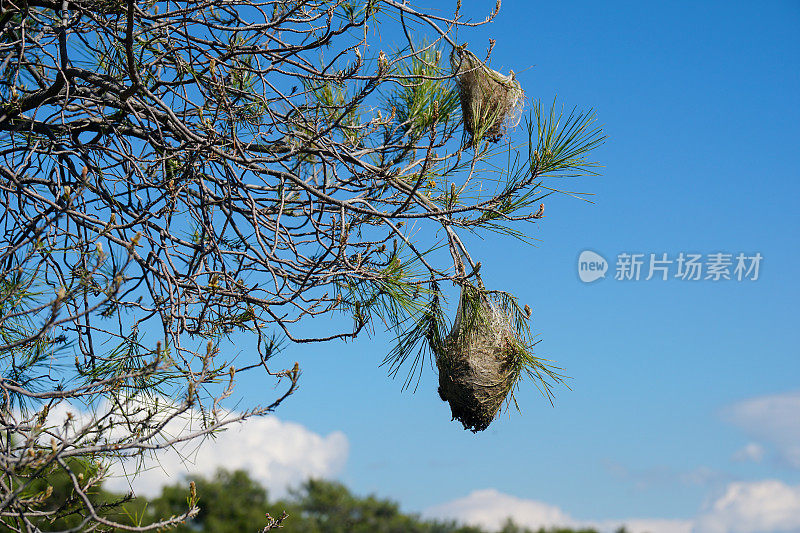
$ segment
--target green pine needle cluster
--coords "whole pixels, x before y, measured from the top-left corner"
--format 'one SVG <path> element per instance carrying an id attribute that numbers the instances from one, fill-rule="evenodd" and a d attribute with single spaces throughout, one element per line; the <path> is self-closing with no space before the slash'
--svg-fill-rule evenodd
<path id="1" fill-rule="evenodd" d="M 400 65 L 398 73 L 402 78 L 402 85 L 385 103 L 386 109 L 395 109 L 397 121 L 406 133 L 413 139 L 422 137 L 437 122 L 443 123 L 459 119 L 458 112 L 460 108 L 459 92 L 449 77 L 449 72 L 442 63 L 442 53 L 440 49 L 423 42 L 418 53 L 409 61 Z"/>

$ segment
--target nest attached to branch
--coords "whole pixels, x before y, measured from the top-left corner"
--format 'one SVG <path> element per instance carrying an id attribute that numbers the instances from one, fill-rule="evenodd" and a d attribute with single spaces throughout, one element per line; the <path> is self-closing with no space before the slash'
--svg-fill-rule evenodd
<path id="1" fill-rule="evenodd" d="M 466 429 L 476 432 L 486 429 L 497 415 L 519 378 L 528 349 L 518 335 L 501 303 L 484 290 L 467 285 L 462 287 L 458 310 L 451 330 L 436 352 L 436 363 L 439 373 L 439 394 L 442 400 L 449 402 L 453 418 L 459 420 Z"/>
<path id="2" fill-rule="evenodd" d="M 508 77 L 490 68 L 462 45 L 453 49 L 450 56 L 451 66 L 458 84 L 465 129 L 469 134 L 473 145 L 484 139 L 497 143 L 507 130 L 515 128 L 520 122 L 524 105 L 524 93 L 512 70 Z"/>

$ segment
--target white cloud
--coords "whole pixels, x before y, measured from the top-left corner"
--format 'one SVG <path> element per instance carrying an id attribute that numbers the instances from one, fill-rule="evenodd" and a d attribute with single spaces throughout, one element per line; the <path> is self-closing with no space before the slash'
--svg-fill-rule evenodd
<path id="1" fill-rule="evenodd" d="M 616 531 L 620 526 L 625 526 L 628 531 L 635 533 L 691 533 L 693 524 L 691 520 L 648 519 L 628 519 L 628 520 L 602 524 L 600 526 L 601 531 Z"/>
<path id="2" fill-rule="evenodd" d="M 465 497 L 427 509 L 423 514 L 429 518 L 453 519 L 466 524 L 476 525 L 497 531 L 509 516 L 518 524 L 533 529 L 556 526 L 578 528 L 595 528 L 602 532 L 611 533 L 623 525 L 633 533 L 800 533 L 800 485 L 791 486 L 775 479 L 762 481 L 729 483 L 718 498 L 713 501 L 696 519 L 682 520 L 631 518 L 620 520 L 577 520 L 555 505 L 505 494 L 493 489 L 477 490 Z"/>
<path id="3" fill-rule="evenodd" d="M 624 524 L 631 533 L 691 533 L 692 522 L 685 520 L 636 519 L 593 521 L 576 520 L 557 506 L 534 500 L 520 498 L 502 493 L 494 489 L 485 489 L 472 492 L 468 496 L 426 509 L 423 514 L 427 517 L 458 521 L 467 524 L 480 526 L 490 530 L 499 530 L 510 516 L 515 523 L 532 529 L 547 528 L 555 526 L 579 528 L 584 527 L 593 527 L 605 532 L 613 532 Z"/>
<path id="4" fill-rule="evenodd" d="M 424 515 L 434 518 L 454 519 L 464 523 L 481 526 L 493 530 L 500 529 L 508 517 L 512 517 L 518 524 L 535 527 L 563 526 L 574 522 L 571 518 L 557 507 L 533 500 L 523 499 L 501 493 L 494 489 L 485 489 L 472 492 L 468 496 L 426 509 Z"/>
<path id="5" fill-rule="evenodd" d="M 349 445 L 346 435 L 338 431 L 322 436 L 297 423 L 282 421 L 274 416 L 254 416 L 242 422 L 234 422 L 212 437 L 199 437 L 146 456 L 139 468 L 134 460 L 110 462 L 110 476 L 104 483 L 105 488 L 118 492 L 134 491 L 138 495 L 157 496 L 163 486 L 182 481 L 187 474 L 213 475 L 218 468 L 246 470 L 250 476 L 269 490 L 270 496 L 279 497 L 285 495 L 288 488 L 298 485 L 310 477 L 332 478 L 341 471 L 347 460 Z M 62 402 L 50 410 L 47 420 L 54 431 L 73 437 L 81 433 L 80 429 L 110 412 L 119 413 L 104 402 L 90 412 Z M 162 434 L 169 438 L 188 434 L 199 429 L 200 414 L 193 410 L 168 421 Z M 169 399 L 159 398 L 159 416 L 166 421 L 174 405 Z M 111 441 L 125 436 L 125 423 L 117 423 L 106 434 Z M 132 420 L 141 415 L 141 405 L 134 402 L 127 409 Z M 236 412 L 222 411 L 219 418 L 231 420 L 240 417 Z M 73 424 L 64 425 L 68 412 L 72 414 Z"/>
<path id="6" fill-rule="evenodd" d="M 732 457 L 733 460 L 739 462 L 761 462 L 765 453 L 764 447 L 757 443 L 749 443 L 741 449 L 735 452 Z"/>
<path id="7" fill-rule="evenodd" d="M 110 490 L 124 492 L 133 489 L 136 494 L 151 496 L 159 494 L 164 485 L 179 482 L 186 474 L 212 475 L 219 467 L 231 470 L 242 469 L 268 489 L 271 496 L 280 497 L 286 494 L 287 488 L 295 486 L 310 477 L 329 478 L 339 473 L 345 464 L 348 454 L 348 440 L 342 432 L 333 432 L 324 437 L 296 423 L 282 421 L 273 416 L 251 418 L 243 422 L 230 425 L 228 429 L 215 437 L 160 452 L 157 457 L 146 460 L 144 469 L 137 475 L 129 478 L 123 475 L 125 471 L 133 471 L 134 464 L 114 465 L 111 478 L 103 485 Z"/>
<path id="8" fill-rule="evenodd" d="M 696 521 L 693 533 L 761 533 L 796 532 L 800 531 L 800 486 L 790 486 L 776 480 L 767 480 L 754 482 L 738 482 L 729 484 L 724 494 L 712 503 L 706 511 Z"/>
<path id="9" fill-rule="evenodd" d="M 727 410 L 727 418 L 734 424 L 738 426 L 755 439 L 775 446 L 780 455 L 785 462 L 795 468 L 800 468 L 800 392 L 793 392 L 784 394 L 765 396 L 744 401 L 734 405 Z"/>

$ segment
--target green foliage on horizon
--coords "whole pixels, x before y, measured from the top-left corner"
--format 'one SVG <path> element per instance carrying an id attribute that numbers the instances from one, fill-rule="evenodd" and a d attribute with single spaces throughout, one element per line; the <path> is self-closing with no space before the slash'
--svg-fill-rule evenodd
<path id="1" fill-rule="evenodd" d="M 283 499 L 270 500 L 267 489 L 241 470 L 231 471 L 219 469 L 213 477 L 192 476 L 188 479 L 195 483 L 200 511 L 196 518 L 169 530 L 178 533 L 222 533 L 259 532 L 266 524 L 265 515 L 280 517 L 284 512 L 288 515 L 280 531 L 287 533 L 490 533 L 485 528 L 463 525 L 456 522 L 426 519 L 417 514 L 402 512 L 398 503 L 375 495 L 363 497 L 355 495 L 345 486 L 338 482 L 311 478 Z M 158 497 L 150 499 L 143 497 L 134 498 L 130 501 L 101 489 L 97 497 L 104 502 L 120 502 L 115 511 L 116 518 L 133 525 L 146 525 L 153 522 L 155 518 L 179 514 L 186 509 L 189 481 L 164 487 Z M 516 524 L 509 518 L 498 533 L 598 533 L 595 529 L 546 528 L 532 529 Z M 69 480 L 63 475 L 46 481 L 53 486 L 53 501 L 60 500 L 70 491 Z M 75 525 L 77 516 L 68 522 L 60 521 L 55 525 L 43 521 L 36 525 L 46 532 L 57 526 Z M 624 527 L 617 533 L 625 533 Z"/>
<path id="2" fill-rule="evenodd" d="M 29 503 L 39 511 L 40 515 L 28 514 L 37 531 L 62 531 L 67 529 L 82 530 L 86 523 L 86 510 L 74 488 L 73 482 L 65 469 L 51 465 L 43 470 L 33 469 L 20 475 L 5 477 L 3 481 L 19 491 L 21 500 Z M 147 503 L 144 499 L 123 495 L 115 494 L 98 487 L 89 489 L 86 495 L 93 506 L 107 518 L 124 523 L 136 523 L 129 518 L 137 514 L 141 516 Z M 66 460 L 65 464 L 81 483 L 90 478 L 98 475 L 99 466 L 83 459 L 71 458 Z M 18 516 L 10 515 L 0 517 L 0 532 L 9 528 L 25 527 L 23 522 Z"/>

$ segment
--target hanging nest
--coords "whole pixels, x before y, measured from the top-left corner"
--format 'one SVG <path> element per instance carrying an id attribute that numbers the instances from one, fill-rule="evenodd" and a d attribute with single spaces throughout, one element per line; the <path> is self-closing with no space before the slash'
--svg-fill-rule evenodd
<path id="1" fill-rule="evenodd" d="M 476 146 L 483 138 L 492 142 L 498 142 L 506 131 L 517 126 L 521 119 L 524 102 L 524 93 L 513 72 L 506 76 L 488 67 L 463 45 L 453 49 L 450 56 L 451 66 L 458 84 L 465 129 L 470 135 L 470 143 Z"/>
<path id="2" fill-rule="evenodd" d="M 529 350 L 518 334 L 501 303 L 484 290 L 469 286 L 462 286 L 458 310 L 451 331 L 443 341 L 436 352 L 436 363 L 439 373 L 439 394 L 442 400 L 449 402 L 453 418 L 459 420 L 466 429 L 476 432 L 486 429 L 497 415 L 519 378 L 529 356 Z"/>
<path id="3" fill-rule="evenodd" d="M 405 362 L 410 361 L 411 367 L 403 387 L 409 387 L 416 378 L 418 384 L 427 353 L 433 356 L 438 372 L 440 398 L 449 403 L 453 420 L 459 420 L 465 428 L 475 432 L 486 430 L 505 404 L 517 407 L 513 392 L 525 375 L 552 404 L 552 386 L 565 383 L 562 370 L 550 361 L 535 356 L 533 350 L 534 344 L 529 323 L 531 312 L 529 306 L 520 307 L 516 298 L 507 292 L 486 290 L 476 275 L 477 284 L 464 283 L 461 287 L 458 309 L 452 325 L 448 326 L 445 314 L 440 304 L 441 293 L 435 281 L 431 281 L 431 298 L 429 304 L 402 322 L 404 329 L 398 332 L 396 345 L 385 358 L 383 364 L 390 366 L 389 375 L 396 376 Z"/>

